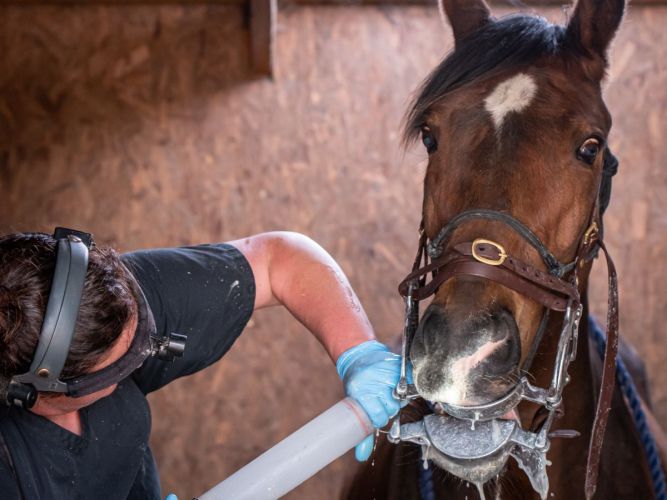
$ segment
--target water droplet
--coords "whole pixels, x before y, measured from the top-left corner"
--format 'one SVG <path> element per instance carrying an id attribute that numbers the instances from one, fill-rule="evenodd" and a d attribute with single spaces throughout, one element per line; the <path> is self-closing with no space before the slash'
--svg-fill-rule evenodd
<path id="1" fill-rule="evenodd" d="M 472 419 L 471 420 L 471 430 L 474 431 L 476 422 L 479 418 L 480 414 L 479 412 L 475 411 Z"/>
<path id="2" fill-rule="evenodd" d="M 480 500 L 485 500 L 485 497 L 482 483 L 474 483 L 477 488 L 478 492 L 479 492 Z"/>

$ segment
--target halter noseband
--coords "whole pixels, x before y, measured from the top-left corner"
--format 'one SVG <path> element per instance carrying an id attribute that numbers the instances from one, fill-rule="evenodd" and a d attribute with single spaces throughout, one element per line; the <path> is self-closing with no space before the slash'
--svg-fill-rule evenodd
<path id="1" fill-rule="evenodd" d="M 515 218 L 507 214 L 493 210 L 478 209 L 462 212 L 449 221 L 449 222 L 427 246 L 427 251 L 430 258 L 435 259 L 441 255 L 455 229 L 467 221 L 478 219 L 482 219 L 500 222 L 508 226 L 524 238 L 540 255 L 549 270 L 550 274 L 559 277 L 563 276 L 573 269 L 575 265 L 574 261 L 568 264 L 561 264 L 556 257 L 552 254 L 535 234 L 524 224 Z"/>

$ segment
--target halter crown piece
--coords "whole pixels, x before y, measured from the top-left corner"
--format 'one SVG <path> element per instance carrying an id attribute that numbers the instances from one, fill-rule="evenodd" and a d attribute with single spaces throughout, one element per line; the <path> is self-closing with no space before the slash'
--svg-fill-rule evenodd
<path id="1" fill-rule="evenodd" d="M 549 431 L 561 408 L 563 388 L 570 381 L 566 370 L 576 356 L 578 333 L 583 307 L 578 289 L 580 264 L 592 260 L 601 248 L 605 253 L 609 276 L 608 335 L 600 393 L 590 443 L 585 485 L 586 497 L 591 499 L 595 491 L 602 441 L 613 394 L 618 335 L 618 297 L 616 271 L 601 239 L 598 196 L 586 225 L 582 230 L 575 259 L 568 263 L 561 263 L 526 225 L 509 214 L 491 210 L 475 209 L 457 214 L 429 243 L 422 227 L 417 255 L 411 273 L 399 284 L 399 293 L 405 298 L 406 308 L 402 347 L 403 363 L 400 379 L 395 390 L 395 396 L 404 401 L 420 397 L 414 385 L 407 385 L 406 365 L 411 343 L 419 322 L 419 301 L 433 295 L 443 283 L 457 276 L 475 276 L 499 283 L 543 305 L 545 310 L 532 345 L 522 368 L 523 374 L 528 371 L 547 326 L 550 311 L 564 314 L 551 381 L 548 388 L 535 387 L 524 375 L 512 390 L 499 399 L 483 405 L 464 406 L 432 401 L 447 414 L 429 414 L 421 421 L 401 425 L 399 416 L 394 420 L 389 435 L 391 442 L 408 441 L 421 445 L 423 460 L 433 459 L 440 467 L 461 478 L 479 486 L 501 472 L 508 458 L 512 456 L 527 475 L 535 491 L 545 500 L 549 488 L 546 470 L 550 437 L 576 437 L 577 431 Z M 538 252 L 548 271 L 544 272 L 508 254 L 501 243 L 482 238 L 449 246 L 449 241 L 455 229 L 466 222 L 481 219 L 503 223 L 517 233 Z M 523 399 L 542 406 L 546 416 L 536 430 L 526 431 L 515 421 L 498 419 L 518 405 Z M 427 282 L 429 272 L 433 277 Z"/>

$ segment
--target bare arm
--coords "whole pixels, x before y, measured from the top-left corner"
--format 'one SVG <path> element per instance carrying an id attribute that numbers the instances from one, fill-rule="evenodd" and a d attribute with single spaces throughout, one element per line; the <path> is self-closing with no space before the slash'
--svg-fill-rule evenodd
<path id="1" fill-rule="evenodd" d="M 340 267 L 326 251 L 311 239 L 301 234 L 289 232 L 271 232 L 229 242 L 242 252 L 249 262 L 254 274 L 256 286 L 255 309 L 282 304 L 307 328 L 315 335 L 325 348 L 334 362 L 346 350 L 362 342 L 375 338 L 372 327 L 356 295 Z"/>

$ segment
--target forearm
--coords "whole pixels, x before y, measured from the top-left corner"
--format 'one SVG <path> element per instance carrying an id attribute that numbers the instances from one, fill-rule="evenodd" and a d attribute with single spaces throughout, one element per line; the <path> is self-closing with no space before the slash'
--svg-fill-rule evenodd
<path id="1" fill-rule="evenodd" d="M 263 234 L 232 242 L 247 258 L 253 270 L 257 292 L 255 302 L 255 308 L 278 304 L 282 304 L 319 339 L 337 366 L 337 370 L 344 384 L 347 395 L 355 399 L 368 415 L 376 428 L 383 428 L 399 410 L 401 403 L 392 395 L 401 374 L 401 357 L 390 352 L 386 346 L 377 342 L 365 342 L 374 339 L 373 330 L 357 297 L 341 269 L 329 254 L 307 237 L 298 234 L 281 232 Z M 356 447 L 355 455 L 359 461 L 366 461 L 374 448 L 374 435 L 370 435 Z"/>
<path id="2" fill-rule="evenodd" d="M 315 335 L 325 348 L 334 362 L 346 350 L 360 343 L 374 338 L 374 333 L 360 302 L 343 272 L 331 256 L 315 242 L 300 234 L 283 232 L 260 235 L 233 243 L 248 257 L 254 270 L 258 293 L 256 304 L 257 308 L 278 303 L 283 305 L 310 331 Z"/>

